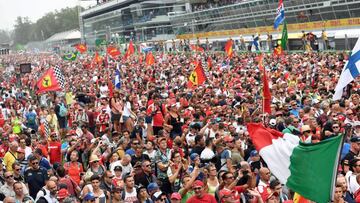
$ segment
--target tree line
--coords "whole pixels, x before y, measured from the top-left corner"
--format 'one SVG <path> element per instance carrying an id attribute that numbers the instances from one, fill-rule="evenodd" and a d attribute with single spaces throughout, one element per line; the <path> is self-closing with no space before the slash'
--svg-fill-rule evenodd
<path id="1" fill-rule="evenodd" d="M 57 33 L 62 32 L 73 29 L 79 29 L 78 11 L 78 7 L 71 8 L 67 7 L 60 10 L 60 11 L 56 10 L 48 13 L 39 19 L 34 23 L 30 21 L 28 17 L 24 17 L 18 16 L 15 22 L 14 30 L 10 31 L 0 30 L 0 43 L 8 43 L 12 41 L 16 44 L 22 44 L 24 45 L 31 41 L 41 41 L 45 40 L 53 35 Z"/>

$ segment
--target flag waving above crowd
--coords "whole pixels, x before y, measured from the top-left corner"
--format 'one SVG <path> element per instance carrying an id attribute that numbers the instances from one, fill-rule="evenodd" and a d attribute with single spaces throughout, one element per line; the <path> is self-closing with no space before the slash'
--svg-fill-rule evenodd
<path id="1" fill-rule="evenodd" d="M 65 85 L 65 79 L 59 67 L 54 67 L 56 68 L 51 68 L 46 71 L 39 79 L 37 83 L 37 87 L 38 89 L 37 94 L 42 93 L 50 91 L 58 91 L 64 89 Z"/>
<path id="2" fill-rule="evenodd" d="M 247 126 L 252 141 L 271 171 L 280 182 L 307 199 L 317 202 L 325 203 L 331 201 L 334 190 L 337 169 L 343 136 L 334 137 L 315 144 L 308 144 L 300 142 L 299 136 L 291 134 L 283 134 L 273 129 L 265 128 L 262 124 L 256 123 L 250 123 Z"/>
<path id="3" fill-rule="evenodd" d="M 359 37 L 351 53 L 351 55 L 348 60 L 343 69 L 335 89 L 335 94 L 334 92 L 333 100 L 338 100 L 342 97 L 343 93 L 343 89 L 356 78 L 360 75 L 360 39 Z"/>

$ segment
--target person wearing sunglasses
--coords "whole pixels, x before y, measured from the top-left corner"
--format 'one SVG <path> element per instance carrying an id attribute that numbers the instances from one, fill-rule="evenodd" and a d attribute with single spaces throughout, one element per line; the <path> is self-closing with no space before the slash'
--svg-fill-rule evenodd
<path id="1" fill-rule="evenodd" d="M 47 170 L 39 166 L 39 160 L 34 156 L 29 156 L 29 168 L 25 171 L 24 175 L 25 183 L 27 183 L 27 184 L 29 191 L 30 196 L 35 199 L 36 198 L 36 194 L 40 191 L 43 186 L 45 186 L 46 182 L 48 179 L 48 175 Z"/>
<path id="2" fill-rule="evenodd" d="M 168 202 L 166 194 L 160 191 L 159 191 L 155 193 L 154 192 L 153 198 L 152 198 L 154 202 L 155 203 L 164 203 Z"/>
<path id="3" fill-rule="evenodd" d="M 91 203 L 95 202 L 96 198 L 92 192 L 88 192 L 84 197 L 83 199 L 83 203 Z"/>
<path id="4" fill-rule="evenodd" d="M 186 201 L 188 203 L 200 203 L 204 202 L 209 203 L 215 203 L 217 202 L 214 196 L 209 194 L 205 192 L 204 187 L 204 183 L 199 180 L 197 180 L 192 184 L 192 188 L 195 194 Z"/>
<path id="5" fill-rule="evenodd" d="M 4 177 L 5 181 L 4 186 L 3 184 L 0 188 L 0 193 L 6 196 L 10 196 L 14 197 L 14 193 L 15 194 L 13 189 L 13 185 L 15 182 L 14 177 L 12 172 L 8 171 L 4 173 Z M 28 193 L 28 192 L 25 187 L 24 193 Z"/>

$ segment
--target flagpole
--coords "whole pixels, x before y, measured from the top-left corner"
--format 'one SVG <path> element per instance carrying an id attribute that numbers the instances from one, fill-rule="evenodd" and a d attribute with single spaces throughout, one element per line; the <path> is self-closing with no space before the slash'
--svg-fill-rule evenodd
<path id="1" fill-rule="evenodd" d="M 331 200 L 334 200 L 334 193 L 336 186 L 336 182 L 337 184 L 336 178 L 337 172 L 338 166 L 341 161 L 341 154 L 345 141 L 346 136 L 347 138 L 348 133 L 352 126 L 349 126 L 347 123 L 345 127 L 345 132 L 343 136 L 342 135 L 341 145 L 337 155 L 338 155 L 338 158 L 333 170 L 333 176 L 333 181 L 331 189 Z"/>

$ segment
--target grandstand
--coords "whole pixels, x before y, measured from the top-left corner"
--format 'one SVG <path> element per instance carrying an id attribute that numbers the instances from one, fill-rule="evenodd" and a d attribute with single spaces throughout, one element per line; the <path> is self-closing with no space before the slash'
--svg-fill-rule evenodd
<path id="1" fill-rule="evenodd" d="M 176 35 L 223 30 L 229 30 L 247 28 L 253 28 L 263 26 L 272 26 L 278 2 L 278 0 L 244 0 L 234 4 L 205 9 L 198 11 L 189 12 L 185 14 L 177 15 L 172 17 L 171 21 Z M 325 22 L 331 20 L 335 20 L 360 17 L 360 0 L 288 0 L 284 2 L 286 20 L 288 24 L 304 23 L 318 21 Z"/>
<path id="2" fill-rule="evenodd" d="M 138 41 L 154 41 L 175 38 L 168 14 L 171 13 L 176 14 L 185 10 L 185 4 L 183 1 L 169 0 L 154 0 L 150 1 L 130 0 L 113 0 L 91 8 L 80 13 L 80 23 L 82 34 L 82 39 L 86 41 L 90 46 L 94 45 L 95 39 L 103 39 L 112 40 L 118 42 L 127 42 L 131 39 Z"/>
<path id="3" fill-rule="evenodd" d="M 150 41 L 167 40 L 175 38 L 184 39 L 208 38 L 212 40 L 243 36 L 248 38 L 257 33 L 261 35 L 271 34 L 279 37 L 280 29 L 274 31 L 273 24 L 278 0 L 170 0 L 163 1 L 155 0 L 148 1 L 140 0 L 112 0 L 84 11 L 80 14 L 82 37 L 90 45 L 98 38 L 114 39 L 118 42 L 126 42 L 132 39 L 136 41 Z M 288 30 L 293 38 L 299 38 L 301 31 L 319 33 L 316 35 L 321 36 L 321 30 L 326 30 L 334 40 L 337 30 L 355 32 L 354 28 L 360 28 L 360 0 L 286 0 L 284 3 L 286 20 L 288 24 Z M 345 34 L 342 38 L 348 38 Z"/>

